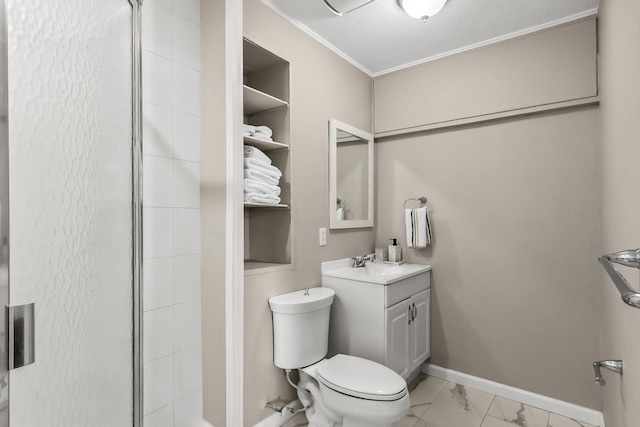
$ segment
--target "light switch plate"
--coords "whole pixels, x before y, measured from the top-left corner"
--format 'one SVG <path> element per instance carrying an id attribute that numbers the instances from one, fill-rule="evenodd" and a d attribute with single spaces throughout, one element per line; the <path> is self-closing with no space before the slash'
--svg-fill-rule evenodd
<path id="1" fill-rule="evenodd" d="M 326 228 L 319 228 L 319 245 L 322 246 L 326 246 L 327 243 Z"/>

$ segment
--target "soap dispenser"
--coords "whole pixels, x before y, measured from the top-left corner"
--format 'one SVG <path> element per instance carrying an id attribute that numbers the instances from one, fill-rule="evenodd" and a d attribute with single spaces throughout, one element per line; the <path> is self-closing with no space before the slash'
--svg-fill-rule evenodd
<path id="1" fill-rule="evenodd" d="M 402 261 L 402 248 L 397 244 L 397 240 L 398 239 L 394 238 L 389 240 L 393 241 L 392 242 L 392 243 L 388 248 L 388 260 L 391 262 L 398 262 Z"/>

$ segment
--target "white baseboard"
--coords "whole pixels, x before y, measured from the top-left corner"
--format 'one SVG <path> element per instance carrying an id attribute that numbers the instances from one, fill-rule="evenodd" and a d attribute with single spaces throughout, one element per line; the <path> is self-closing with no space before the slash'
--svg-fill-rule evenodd
<path id="1" fill-rule="evenodd" d="M 422 372 L 428 375 L 473 388 L 516 401 L 570 418 L 597 426 L 604 427 L 604 421 L 603 414 L 598 411 L 531 392 L 506 385 L 452 370 L 431 364 L 426 364 L 422 366 Z"/>
<path id="2" fill-rule="evenodd" d="M 280 427 L 296 415 L 287 412 L 281 413 L 276 411 L 275 413 L 265 418 L 261 421 L 255 424 L 253 427 Z M 287 407 L 298 408 L 303 407 L 299 400 L 296 400 L 291 402 L 286 405 Z"/>

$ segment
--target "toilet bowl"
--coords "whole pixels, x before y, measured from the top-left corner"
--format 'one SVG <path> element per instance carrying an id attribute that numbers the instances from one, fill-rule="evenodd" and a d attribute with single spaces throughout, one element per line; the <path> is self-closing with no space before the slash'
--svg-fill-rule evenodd
<path id="1" fill-rule="evenodd" d="M 406 384 L 403 378 L 389 368 L 370 360 L 347 355 L 339 354 L 329 359 L 324 359 L 315 364 L 300 370 L 300 381 L 298 386 L 310 391 L 313 398 L 314 410 L 307 413 L 309 427 L 332 427 L 336 426 L 353 427 L 363 427 L 367 426 L 390 427 L 405 416 L 409 411 L 410 401 Z"/>
<path id="2" fill-rule="evenodd" d="M 300 372 L 300 380 L 297 386 L 299 398 L 305 408 L 309 427 L 391 427 L 409 412 L 410 400 L 405 380 L 390 368 L 363 358 L 340 354 L 327 359 L 329 314 L 335 292 L 327 288 L 311 288 L 269 298 L 269 305 L 273 313 L 274 331 L 274 364 L 289 373 L 293 368 Z"/>

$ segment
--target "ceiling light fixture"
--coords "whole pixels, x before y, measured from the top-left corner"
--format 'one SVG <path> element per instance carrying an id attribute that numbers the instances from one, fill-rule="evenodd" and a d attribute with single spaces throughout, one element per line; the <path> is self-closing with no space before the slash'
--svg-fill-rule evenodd
<path id="1" fill-rule="evenodd" d="M 430 17 L 439 12 L 444 6 L 447 0 L 398 0 L 400 5 L 409 16 L 416 19 L 421 19 L 424 23 Z"/>

